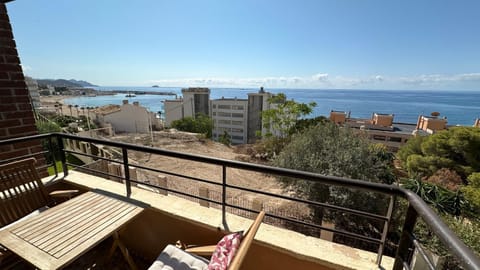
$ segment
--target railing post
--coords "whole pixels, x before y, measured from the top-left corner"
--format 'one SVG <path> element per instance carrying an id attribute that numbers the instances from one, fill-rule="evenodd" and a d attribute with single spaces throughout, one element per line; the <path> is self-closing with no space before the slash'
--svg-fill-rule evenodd
<path id="1" fill-rule="evenodd" d="M 56 156 L 55 149 L 53 147 L 52 140 L 52 136 L 49 136 L 48 139 L 48 149 L 50 154 L 52 158 L 54 171 L 55 172 L 55 176 L 58 177 L 58 171 L 56 165 L 56 161 L 55 154 Z"/>
<path id="2" fill-rule="evenodd" d="M 56 138 L 57 138 L 57 142 L 59 147 L 60 154 L 60 158 L 62 163 L 62 168 L 64 176 L 64 177 L 68 175 L 68 167 L 66 163 L 66 156 L 64 150 L 63 138 L 59 135 L 57 135 Z"/>
<path id="3" fill-rule="evenodd" d="M 126 189 L 127 197 L 130 197 L 131 193 L 131 186 L 129 168 L 128 157 L 128 153 L 126 148 L 124 147 L 122 147 L 123 165 L 124 166 L 125 178 Z"/>
<path id="4" fill-rule="evenodd" d="M 225 224 L 226 224 L 226 166 L 224 165 L 222 165 L 222 223 Z"/>
<path id="5" fill-rule="evenodd" d="M 381 239 L 381 243 L 378 250 L 376 263 L 379 267 L 381 264 L 381 262 L 385 247 L 385 244 L 390 224 L 392 217 L 393 208 L 394 206 L 396 197 L 394 196 L 390 196 L 390 200 L 389 205 L 386 216 L 387 220 L 385 221 Z"/>
<path id="6" fill-rule="evenodd" d="M 403 270 L 403 263 L 410 263 L 411 251 L 413 247 L 413 243 L 412 239 L 413 231 L 416 221 L 418 215 L 415 209 L 410 205 L 409 206 L 406 215 L 401 237 L 394 264 L 393 270 Z"/>

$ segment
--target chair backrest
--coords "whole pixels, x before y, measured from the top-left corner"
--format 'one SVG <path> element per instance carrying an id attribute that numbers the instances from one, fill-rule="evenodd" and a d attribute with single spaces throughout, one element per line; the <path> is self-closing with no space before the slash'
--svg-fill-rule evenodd
<path id="1" fill-rule="evenodd" d="M 240 267 L 252 243 L 256 233 L 264 217 L 265 213 L 264 211 L 261 211 L 257 216 L 255 220 L 247 231 L 242 240 L 240 246 L 235 255 L 228 268 L 228 270 L 236 270 L 240 269 Z"/>
<path id="2" fill-rule="evenodd" d="M 27 215 L 35 210 L 48 205 L 49 203 L 49 198 L 42 182 L 34 165 L 36 159 L 32 158 L 26 159 L 5 164 L 0 165 L 0 227 L 7 225 Z"/>

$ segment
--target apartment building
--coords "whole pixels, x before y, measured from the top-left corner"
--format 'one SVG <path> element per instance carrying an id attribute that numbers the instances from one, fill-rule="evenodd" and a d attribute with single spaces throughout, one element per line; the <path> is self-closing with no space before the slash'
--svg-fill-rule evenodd
<path id="1" fill-rule="evenodd" d="M 271 93 L 264 91 L 263 87 L 261 87 L 258 93 L 248 93 L 248 115 L 247 122 L 248 120 L 247 129 L 247 143 L 254 143 L 257 138 L 257 132 L 260 131 L 262 135 L 266 134 L 267 130 L 263 127 L 263 123 L 261 115 L 262 111 L 270 109 L 272 105 L 268 102 L 272 95 Z"/>
<path id="2" fill-rule="evenodd" d="M 139 133 L 148 133 L 160 125 L 159 119 L 155 118 L 155 113 L 149 112 L 144 106 L 140 106 L 139 102 L 133 102 L 133 104 L 129 104 L 128 100 L 124 100 L 122 106 L 111 107 L 107 110 L 103 109 L 99 109 L 93 113 L 96 115 L 94 119 L 101 127 L 105 127 L 111 125 L 116 132 Z"/>
<path id="3" fill-rule="evenodd" d="M 40 100 L 39 87 L 37 81 L 31 77 L 25 76 L 25 82 L 27 86 L 31 100 L 32 104 L 34 109 L 39 109 L 41 106 Z"/>
<path id="4" fill-rule="evenodd" d="M 226 98 L 211 100 L 211 117 L 213 121 L 213 130 L 212 135 L 214 140 L 218 140 L 226 132 L 230 137 L 232 144 L 245 144 L 248 140 L 248 99 Z"/>
<path id="5" fill-rule="evenodd" d="M 173 121 L 181 119 L 185 117 L 193 117 L 198 114 L 201 113 L 206 115 L 210 115 L 209 105 L 210 92 L 210 88 L 186 88 L 182 90 L 182 97 L 174 100 L 164 100 L 165 122 L 166 126 L 170 126 Z"/>
<path id="6" fill-rule="evenodd" d="M 213 100 L 209 100 L 210 90 L 207 88 L 192 88 L 182 89 L 183 97 L 172 100 L 164 100 L 165 118 L 166 126 L 170 126 L 173 121 L 201 113 L 208 115 L 212 118 L 214 126 L 212 131 L 213 139 L 217 140 L 226 132 L 230 137 L 232 144 L 254 143 L 257 137 L 257 132 L 266 133 L 263 127 L 261 112 L 270 108 L 268 100 L 273 94 L 264 91 L 263 86 L 258 93 L 248 93 L 248 99 L 228 98 L 224 98 Z"/>

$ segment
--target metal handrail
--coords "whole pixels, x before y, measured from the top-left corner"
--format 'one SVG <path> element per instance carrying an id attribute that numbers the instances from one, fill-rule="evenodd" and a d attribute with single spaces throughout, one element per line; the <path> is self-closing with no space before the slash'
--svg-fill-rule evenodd
<path id="1" fill-rule="evenodd" d="M 456 235 L 424 201 L 417 195 L 411 191 L 398 186 L 370 182 L 339 177 L 321 175 L 319 174 L 269 166 L 229 160 L 218 158 L 208 157 L 200 155 L 183 153 L 150 147 L 78 136 L 61 133 L 53 133 L 10 139 L 0 141 L 0 145 L 10 144 L 37 139 L 45 139 L 51 137 L 55 137 L 59 139 L 59 144 L 63 144 L 63 139 L 70 139 L 122 148 L 124 156 L 128 150 L 138 151 L 201 162 L 205 163 L 218 165 L 223 167 L 223 198 L 225 195 L 225 187 L 234 187 L 225 183 L 225 168 L 228 167 L 253 171 L 257 172 L 274 174 L 288 177 L 299 178 L 320 183 L 359 189 L 366 190 L 389 195 L 396 195 L 405 198 L 409 203 L 409 205 L 399 246 L 395 260 L 394 270 L 403 269 L 404 265 L 410 261 L 409 255 L 409 251 L 413 246 L 413 240 L 408 236 L 412 233 L 417 217 L 421 217 L 424 221 L 441 241 L 445 246 L 447 250 L 456 256 L 462 266 L 466 269 L 480 269 L 480 260 L 478 256 L 459 239 Z M 129 179 L 126 179 L 127 191 L 128 196 L 130 192 L 130 184 Z M 222 199 L 223 215 L 225 215 L 225 197 Z M 128 166 L 128 160 L 124 158 L 124 166 Z M 66 165 L 64 167 L 64 173 L 69 174 Z M 61 162 L 65 164 L 65 159 L 64 155 Z M 63 145 L 59 148 L 63 150 Z"/>

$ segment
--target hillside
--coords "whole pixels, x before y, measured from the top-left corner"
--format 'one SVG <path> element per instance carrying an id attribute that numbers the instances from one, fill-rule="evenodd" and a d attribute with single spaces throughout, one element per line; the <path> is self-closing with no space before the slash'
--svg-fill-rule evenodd
<path id="1" fill-rule="evenodd" d="M 36 79 L 39 85 L 50 85 L 56 87 L 96 87 L 97 85 L 92 84 L 86 81 L 81 80 L 69 79 L 71 80 L 61 79 Z"/>

